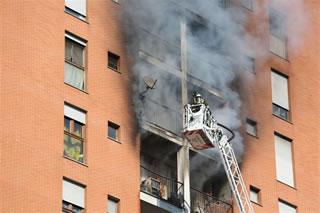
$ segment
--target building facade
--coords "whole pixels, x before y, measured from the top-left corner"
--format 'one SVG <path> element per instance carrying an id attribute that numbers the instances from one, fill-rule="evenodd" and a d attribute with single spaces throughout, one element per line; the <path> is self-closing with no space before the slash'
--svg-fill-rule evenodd
<path id="1" fill-rule="evenodd" d="M 320 2 L 295 0 L 289 4 L 285 1 L 223 0 L 195 2 L 190 1 L 104 0 L 61 0 L 52 2 L 42 1 L 3 1 L 1 10 L 0 105 L 0 126 L 2 138 L 0 144 L 0 212 L 107 212 L 111 213 L 214 212 L 238 212 L 217 151 L 212 150 L 200 151 L 194 150 L 182 135 L 183 106 L 190 102 L 193 92 L 200 92 L 206 100 L 218 122 L 228 126 L 237 134 L 232 142 L 252 204 L 255 212 L 319 212 L 316 203 L 319 198 L 319 164 L 318 149 L 319 87 L 320 79 L 317 55 L 319 51 L 319 14 Z"/>

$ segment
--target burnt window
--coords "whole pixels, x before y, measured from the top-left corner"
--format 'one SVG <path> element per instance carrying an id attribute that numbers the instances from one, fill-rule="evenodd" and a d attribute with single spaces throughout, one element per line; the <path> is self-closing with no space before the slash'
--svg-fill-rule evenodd
<path id="1" fill-rule="evenodd" d="M 116 71 L 120 71 L 120 66 L 119 68 L 120 62 L 119 64 L 120 60 L 120 56 L 117 55 L 113 53 L 109 52 L 108 53 L 108 67 Z"/>

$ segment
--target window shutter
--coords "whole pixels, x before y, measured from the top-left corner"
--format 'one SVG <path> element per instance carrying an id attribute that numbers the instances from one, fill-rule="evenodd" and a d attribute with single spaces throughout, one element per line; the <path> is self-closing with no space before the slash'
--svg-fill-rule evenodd
<path id="1" fill-rule="evenodd" d="M 69 105 L 66 105 L 65 103 L 64 108 L 64 115 L 83 124 L 86 124 L 86 113 L 83 111 L 73 107 Z"/>
<path id="2" fill-rule="evenodd" d="M 275 146 L 276 162 L 276 166 L 277 180 L 278 180 L 282 182 L 291 186 L 294 186 L 293 166 L 292 161 L 292 151 L 291 142 L 280 137 L 276 135 L 275 136 Z"/>
<path id="3" fill-rule="evenodd" d="M 108 199 L 108 211 L 106 212 L 111 213 L 117 213 L 118 212 L 117 207 L 118 209 L 117 204 L 119 203 L 112 200 Z"/>
<path id="4" fill-rule="evenodd" d="M 271 73 L 272 87 L 272 99 L 273 103 L 274 103 L 288 110 L 289 110 L 288 87 L 288 79 L 272 71 Z"/>
<path id="5" fill-rule="evenodd" d="M 85 188 L 79 185 L 78 185 L 66 180 L 63 180 L 63 200 L 80 207 L 85 208 Z"/>
<path id="6" fill-rule="evenodd" d="M 82 15 L 86 17 L 86 0 L 65 0 L 65 6 Z"/>
<path id="7" fill-rule="evenodd" d="M 279 202 L 279 213 L 296 213 L 296 208 L 293 207 L 280 201 Z"/>

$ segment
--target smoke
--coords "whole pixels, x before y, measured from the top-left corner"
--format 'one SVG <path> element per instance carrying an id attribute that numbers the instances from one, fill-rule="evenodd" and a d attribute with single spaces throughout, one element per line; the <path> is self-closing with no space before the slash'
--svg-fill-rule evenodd
<path id="1" fill-rule="evenodd" d="M 267 44 L 268 38 L 264 34 L 269 31 L 268 12 L 270 7 L 278 8 L 283 11 L 294 11 L 296 17 L 301 18 L 293 20 L 291 14 L 287 21 L 288 31 L 290 35 L 290 45 L 299 45 L 299 34 L 303 31 L 303 27 L 306 22 L 302 0 L 285 0 L 255 1 L 258 6 L 254 7 L 256 11 L 250 15 L 265 14 L 260 24 L 253 24 L 248 31 L 249 18 L 247 10 L 237 5 L 228 4 L 225 9 L 222 0 L 160 0 L 128 0 L 122 3 L 122 12 L 127 40 L 128 51 L 132 59 L 133 101 L 134 107 L 137 117 L 140 122 L 148 121 L 163 127 L 180 136 L 182 125 L 182 103 L 181 92 L 182 82 L 176 75 L 181 69 L 181 30 L 180 23 L 185 22 L 187 27 L 186 46 L 188 78 L 199 79 L 207 85 L 218 90 L 222 94 L 224 99 L 222 103 L 217 101 L 205 90 L 203 94 L 211 107 L 216 120 L 232 129 L 235 133 L 235 139 L 231 142 L 238 161 L 241 162 L 244 151 L 244 144 L 239 129 L 241 125 L 241 115 L 243 111 L 240 96 L 233 85 L 234 81 L 239 81 L 238 77 L 241 73 L 248 56 L 266 61 L 270 55 Z M 205 152 L 219 161 L 214 164 L 210 164 L 200 160 L 196 157 L 191 160 L 191 172 L 201 166 L 203 174 L 196 182 L 200 183 L 200 189 L 206 180 L 224 171 L 216 149 L 212 149 Z M 157 81 L 156 88 L 147 90 L 143 80 L 146 75 Z M 188 96 L 194 90 L 202 90 L 194 85 L 188 82 Z M 248 82 L 239 82 L 248 84 L 249 79 L 244 79 Z M 291 27 L 294 20 L 295 27 Z"/>

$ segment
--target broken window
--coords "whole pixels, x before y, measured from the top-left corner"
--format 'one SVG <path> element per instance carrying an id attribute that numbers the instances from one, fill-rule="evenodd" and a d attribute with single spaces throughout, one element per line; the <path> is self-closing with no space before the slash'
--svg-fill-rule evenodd
<path id="1" fill-rule="evenodd" d="M 285 15 L 274 9 L 270 8 L 269 15 L 269 20 L 270 40 L 270 51 L 279 56 L 286 59 L 287 57 L 287 47 L 286 26 L 286 20 Z"/>

